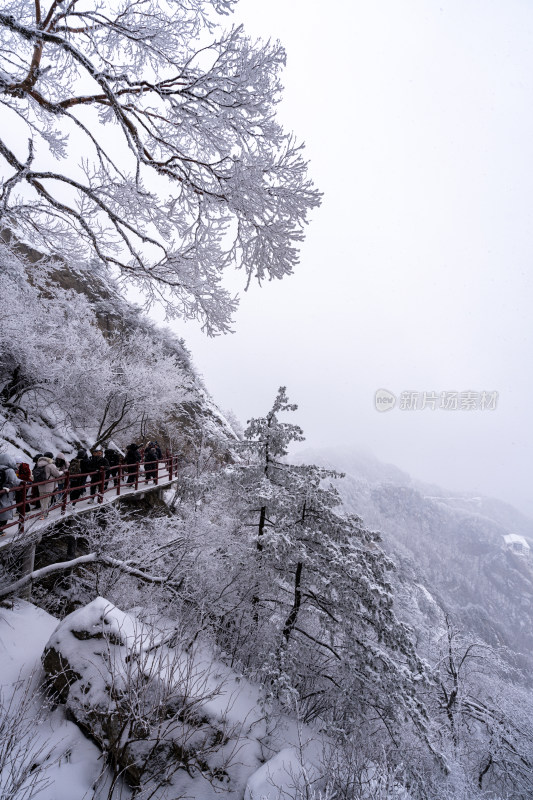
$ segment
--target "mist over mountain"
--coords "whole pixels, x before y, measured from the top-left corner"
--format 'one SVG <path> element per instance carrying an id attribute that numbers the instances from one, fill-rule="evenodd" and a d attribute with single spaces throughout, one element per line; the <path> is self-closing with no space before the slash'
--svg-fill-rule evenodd
<path id="1" fill-rule="evenodd" d="M 529 622 L 533 617 L 533 561 L 505 546 L 504 536 L 517 533 L 533 547 L 533 521 L 508 504 L 493 498 L 448 492 L 442 488 L 413 479 L 395 466 L 381 462 L 368 452 L 351 449 L 304 450 L 293 456 L 298 463 L 317 463 L 346 474 L 335 482 L 347 510 L 362 517 L 366 525 L 381 532 L 385 548 L 397 561 L 399 578 L 424 586 L 440 609 L 442 619 L 447 613 L 465 629 L 474 632 L 491 646 L 508 648 L 507 656 L 516 665 L 529 671 L 532 667 L 533 631 Z M 416 596 L 417 590 L 411 584 L 411 590 Z"/>

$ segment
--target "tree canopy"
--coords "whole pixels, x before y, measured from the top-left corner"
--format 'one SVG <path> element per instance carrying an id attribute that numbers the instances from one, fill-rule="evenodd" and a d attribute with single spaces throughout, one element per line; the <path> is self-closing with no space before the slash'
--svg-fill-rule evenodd
<path id="1" fill-rule="evenodd" d="M 0 13 L 0 101 L 3 121 L 0 137 L 0 223 L 37 247 L 75 260 L 97 259 L 144 291 L 149 301 L 162 300 L 168 313 L 201 319 L 208 334 L 228 330 L 237 301 L 220 283 L 228 267 L 244 268 L 247 286 L 252 279 L 281 278 L 293 272 L 309 211 L 321 200 L 309 177 L 301 146 L 274 118 L 281 92 L 279 73 L 286 59 L 280 43 L 252 42 L 240 26 L 222 32 L 216 17 L 231 12 L 235 0 L 71 0 L 6 0 Z"/>

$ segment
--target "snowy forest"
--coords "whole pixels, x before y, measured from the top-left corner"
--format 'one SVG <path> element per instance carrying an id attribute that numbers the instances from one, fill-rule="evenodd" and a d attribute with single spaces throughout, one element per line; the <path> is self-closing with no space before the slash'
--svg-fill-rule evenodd
<path id="1" fill-rule="evenodd" d="M 512 507 L 491 498 L 452 494 L 355 451 L 307 449 L 291 387 L 279 386 L 242 423 L 211 396 L 183 340 L 147 313 L 158 303 L 170 319 L 197 319 L 208 336 L 230 331 L 238 302 L 223 280 L 234 271 L 244 284 L 284 279 L 294 271 L 310 214 L 322 202 L 302 145 L 276 118 L 286 54 L 278 43 L 255 41 L 230 20 L 235 0 L 3 0 L 0 4 L 0 299 L 0 473 L 0 800 L 215 800 L 530 800 L 533 795 L 532 615 L 533 611 L 532 522 Z M 123 495 L 112 471 L 94 495 L 72 492 L 75 454 L 113 450 L 123 456 L 130 443 L 153 443 L 176 458 L 177 470 L 138 488 L 142 462 Z M 21 494 L 20 466 L 47 452 L 66 456 L 60 480 L 46 475 L 58 508 L 39 516 L 39 495 Z M 525 543 L 525 553 L 504 546 L 509 530 Z"/>

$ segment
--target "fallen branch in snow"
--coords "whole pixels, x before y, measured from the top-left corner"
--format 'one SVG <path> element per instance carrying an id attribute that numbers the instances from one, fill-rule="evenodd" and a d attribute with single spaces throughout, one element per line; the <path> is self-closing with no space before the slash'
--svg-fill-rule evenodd
<path id="1" fill-rule="evenodd" d="M 67 571 L 78 566 L 90 563 L 98 563 L 117 568 L 142 580 L 151 583 L 164 584 L 171 579 L 167 576 L 156 576 L 150 575 L 137 568 L 130 566 L 125 562 L 120 560 L 95 553 L 90 553 L 71 560 L 52 564 L 29 573 L 13 583 L 0 589 L 0 598 L 16 593 L 33 581 L 37 581 L 49 575 L 59 572 Z"/>

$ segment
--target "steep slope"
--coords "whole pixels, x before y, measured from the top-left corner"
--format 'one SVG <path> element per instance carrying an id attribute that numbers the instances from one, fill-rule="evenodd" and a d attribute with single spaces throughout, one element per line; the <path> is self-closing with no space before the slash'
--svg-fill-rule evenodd
<path id="1" fill-rule="evenodd" d="M 10 310 L 3 332 L 6 345 L 0 361 L 0 408 L 1 418 L 0 441 L 16 456 L 25 460 L 44 449 L 71 453 L 80 444 L 88 447 L 97 439 L 102 427 L 98 422 L 108 409 L 103 399 L 109 384 L 122 369 L 124 373 L 124 397 L 111 396 L 108 405 L 133 402 L 124 371 L 135 369 L 143 359 L 147 367 L 137 378 L 136 423 L 108 435 L 122 448 L 132 438 L 139 440 L 155 436 L 166 448 L 179 449 L 186 458 L 192 459 L 197 441 L 216 442 L 221 459 L 232 459 L 231 446 L 236 436 L 230 424 L 216 406 L 195 370 L 185 343 L 165 328 L 156 326 L 141 310 L 124 299 L 119 286 L 109 275 L 93 265 L 82 270 L 57 260 L 47 262 L 40 253 L 12 239 L 4 232 L 0 241 L 0 276 L 6 304 Z M 166 406 L 158 421 L 150 421 L 150 414 L 159 398 L 149 394 L 155 376 L 163 384 Z M 91 398 L 91 392 L 103 403 L 100 418 L 90 399 L 83 410 L 73 414 L 73 404 L 83 405 L 79 397 Z M 17 301 L 30 317 L 33 305 L 39 311 L 23 331 L 19 330 L 20 317 L 17 313 Z M 107 364 L 98 362 L 98 346 L 103 353 L 105 341 L 114 360 Z M 79 353 L 78 372 L 66 374 Z M 85 353 L 83 343 L 94 333 L 94 343 Z M 146 383 L 146 408 L 143 412 L 143 379 Z M 62 338 L 65 343 L 65 353 L 61 352 Z M 19 345 L 14 341 L 24 333 Z"/>

